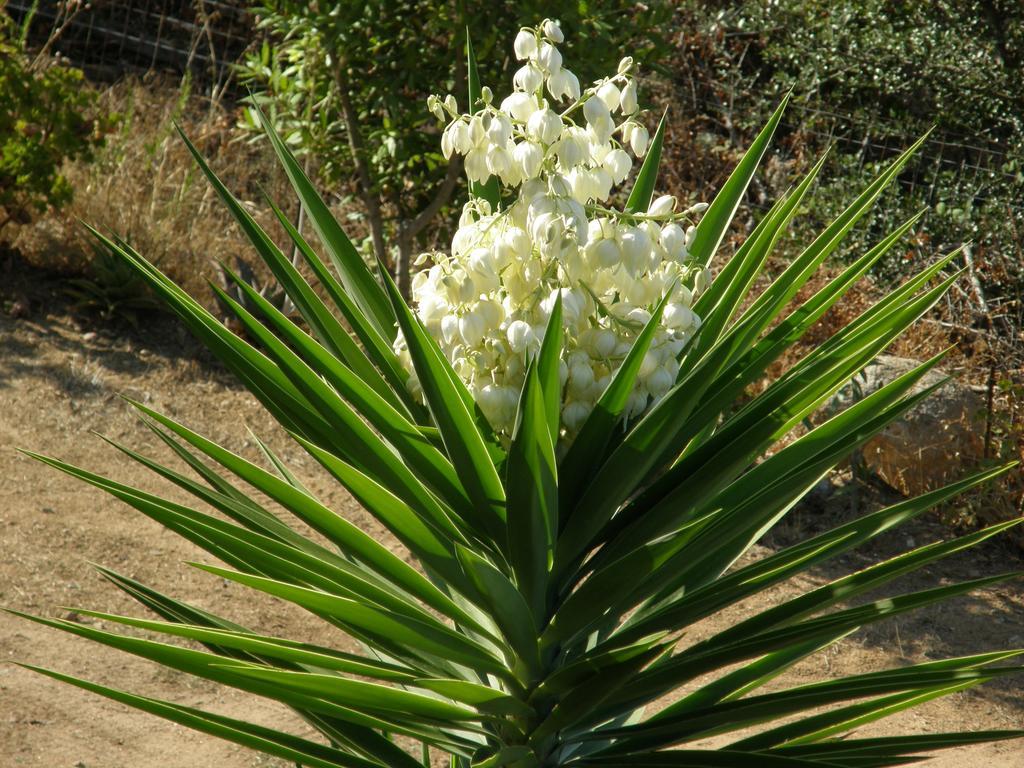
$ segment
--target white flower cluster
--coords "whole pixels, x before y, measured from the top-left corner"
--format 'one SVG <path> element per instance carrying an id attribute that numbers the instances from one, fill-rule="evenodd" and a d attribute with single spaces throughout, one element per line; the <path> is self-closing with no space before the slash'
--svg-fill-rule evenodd
<path id="1" fill-rule="evenodd" d="M 639 158 L 645 154 L 650 136 L 639 120 L 634 62 L 625 57 L 615 74 L 582 91 L 577 77 L 564 66 L 557 46 L 564 38 L 557 23 L 547 19 L 538 28 L 524 28 L 515 37 L 514 52 L 523 65 L 514 75 L 514 91 L 496 107 L 489 89 L 483 88 L 478 112 L 458 115 L 454 97 L 429 99 L 430 111 L 448 123 L 442 138 L 443 155 L 462 154 L 469 179 L 480 183 L 495 175 L 503 187 L 504 206 L 494 211 L 485 199 L 471 199 L 464 209 L 449 253 L 424 254 L 419 263 L 432 259 L 434 264 L 413 278 L 416 311 L 499 434 L 510 435 L 529 359 L 538 352 L 551 310 L 561 294 L 565 337 L 561 358 L 563 443 L 572 440 L 665 293 L 671 294 L 627 407 L 627 418 L 637 418 L 674 385 L 682 350 L 701 322 L 690 306 L 710 280 L 706 269 L 690 262 L 688 250 L 694 235 L 691 217 L 705 208 L 702 204 L 677 213 L 673 196 L 658 197 L 645 213 L 625 213 L 605 207 L 614 187 L 628 178 L 633 162 L 626 148 Z M 411 369 L 403 338 L 395 346 Z"/>

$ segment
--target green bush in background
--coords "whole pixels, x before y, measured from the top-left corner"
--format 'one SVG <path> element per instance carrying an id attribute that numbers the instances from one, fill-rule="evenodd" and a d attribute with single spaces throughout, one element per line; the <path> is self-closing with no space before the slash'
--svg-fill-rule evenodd
<path id="1" fill-rule="evenodd" d="M 88 114 L 94 103 L 94 93 L 85 87 L 81 70 L 52 61 L 44 55 L 32 56 L 24 45 L 28 21 L 17 27 L 4 12 L 4 3 L 0 2 L 0 153 L 0 237 L 9 223 L 26 223 L 34 212 L 42 212 L 49 206 L 59 206 L 70 200 L 73 191 L 60 170 L 65 159 L 89 157 L 102 142 L 101 125 Z"/>
<path id="2" fill-rule="evenodd" d="M 1021 237 L 1024 227 L 1024 88 L 1020 87 L 1024 50 L 1024 6 L 1014 0 L 937 0 L 925 3 L 904 3 L 887 0 L 801 0 L 708 2 L 679 2 L 673 24 L 675 57 L 669 66 L 675 91 L 690 96 L 715 133 L 750 134 L 765 120 L 766 93 L 775 97 L 794 89 L 794 106 L 782 127 L 793 174 L 803 171 L 824 147 L 834 143 L 834 151 L 823 171 L 818 203 L 806 222 L 824 223 L 842 209 L 844 190 L 872 179 L 900 148 L 933 127 L 931 138 L 851 246 L 863 246 L 920 208 L 931 208 L 922 225 L 926 255 L 937 247 L 973 240 L 981 285 L 1019 329 L 1024 323 L 1021 301 L 1024 279 Z M 877 274 L 890 278 L 906 275 L 919 264 L 894 259 L 878 266 Z M 788 185 L 792 174 L 780 178 L 780 187 Z"/>

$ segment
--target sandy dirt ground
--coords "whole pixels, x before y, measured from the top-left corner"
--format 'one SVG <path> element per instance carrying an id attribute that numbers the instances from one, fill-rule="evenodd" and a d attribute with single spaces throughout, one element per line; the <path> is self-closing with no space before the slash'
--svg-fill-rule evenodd
<path id="1" fill-rule="evenodd" d="M 175 491 L 90 433 L 95 431 L 166 460 L 166 454 L 118 395 L 134 398 L 165 412 L 248 457 L 258 456 L 250 430 L 268 440 L 328 504 L 377 534 L 380 530 L 345 493 L 319 475 L 299 448 L 287 443 L 252 398 L 196 354 L 194 343 L 167 321 L 147 322 L 142 330 L 111 333 L 70 317 L 54 284 L 6 275 L 0 293 L 27 297 L 27 317 L 0 316 L 0 605 L 18 610 L 91 622 L 73 611 L 76 606 L 139 615 L 144 611 L 101 578 L 89 563 L 99 563 L 265 633 L 352 648 L 346 639 L 280 602 L 255 596 L 185 565 L 186 561 L 212 562 L 209 556 L 117 501 L 16 452 L 19 447 L 41 451 L 131 484 L 176 497 Z M 285 764 L 145 715 L 7 663 L 0 663 L 0 767 L 91 768 L 280 768 Z M 871 627 L 791 670 L 778 686 L 981 651 L 1024 646 L 1024 584 L 1016 582 L 985 589 L 969 597 Z M 46 666 L 125 689 L 307 733 L 288 711 L 271 702 L 182 676 L 71 636 L 2 613 L 0 617 L 0 662 L 18 661 Z M 864 736 L 944 730 L 1024 728 L 1024 677 L 1001 681 L 938 701 L 868 729 Z M 933 519 L 899 531 L 869 550 L 856 553 L 698 627 L 693 639 L 708 635 L 744 613 L 912 546 L 943 537 L 947 532 Z M 901 592 L 1021 568 L 1019 553 L 1004 542 L 995 542 L 907 578 L 899 584 Z M 767 544 L 772 547 L 835 524 L 871 501 L 841 492 L 803 509 Z M 1024 765 L 1024 740 L 943 753 L 927 764 L 940 768 L 1019 768 Z"/>

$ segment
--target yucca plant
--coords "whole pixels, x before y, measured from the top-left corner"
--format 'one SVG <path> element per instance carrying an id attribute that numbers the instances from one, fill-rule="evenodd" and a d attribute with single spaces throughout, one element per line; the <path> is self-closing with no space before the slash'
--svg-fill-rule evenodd
<path id="1" fill-rule="evenodd" d="M 322 742 L 38 668 L 44 674 L 187 726 L 311 768 L 416 768 L 446 756 L 453 768 L 632 766 L 891 766 L 917 762 L 926 751 L 1022 735 L 1014 730 L 881 738 L 849 737 L 856 728 L 923 702 L 1015 672 L 1022 649 L 955 658 L 763 692 L 785 669 L 866 625 L 1019 575 L 1010 573 L 849 606 L 847 602 L 902 575 L 999 534 L 1018 520 L 918 548 L 753 614 L 704 641 L 690 642 L 685 632 L 698 622 L 852 549 L 1009 468 L 981 472 L 943 489 L 887 507 L 759 559 L 740 560 L 842 458 L 931 393 L 913 391 L 936 357 L 779 448 L 782 439 L 937 301 L 957 277 L 950 253 L 880 300 L 751 398 L 751 385 L 917 222 L 907 221 L 801 305 L 792 300 L 918 148 L 902 154 L 762 292 L 749 296 L 775 243 L 807 200 L 818 166 L 768 212 L 711 283 L 701 282 L 782 116 L 781 105 L 699 221 L 680 243 L 673 201 L 652 200 L 663 127 L 656 134 L 624 210 L 615 214 L 581 192 L 583 213 L 608 217 L 609 227 L 587 242 L 613 241 L 625 264 L 654 221 L 664 253 L 682 255 L 643 320 L 618 310 L 619 292 L 638 291 L 662 272 L 608 290 L 598 278 L 581 293 L 548 280 L 571 281 L 573 197 L 550 193 L 561 214 L 529 213 L 530 258 L 556 260 L 537 280 L 546 295 L 513 310 L 547 315 L 542 334 L 501 319 L 503 380 L 481 385 L 465 355 L 488 316 L 463 307 L 455 321 L 421 321 L 430 308 L 410 309 L 387 274 L 367 267 L 283 142 L 268 127 L 267 134 L 319 238 L 326 261 L 277 213 L 319 285 L 316 291 L 191 148 L 200 167 L 302 316 L 298 325 L 238 278 L 253 311 L 221 292 L 253 343 L 233 334 L 127 244 L 94 234 L 125 261 L 250 390 L 299 444 L 409 550 L 415 566 L 320 502 L 268 447 L 265 468 L 138 402 L 144 421 L 194 474 L 186 474 L 120 444 L 115 447 L 212 508 L 212 514 L 38 454 L 37 458 L 121 499 L 227 564 L 195 567 L 294 604 L 361 642 L 362 655 L 260 634 L 102 567 L 100 573 L 160 618 L 134 618 L 78 609 L 81 615 L 197 643 L 189 647 L 58 619 L 26 617 L 199 677 L 280 701 L 322 735 Z M 607 113 L 634 114 L 631 63 L 583 94 L 561 70 L 546 47 L 561 41 L 557 26 L 547 23 L 516 38 L 516 51 L 571 103 L 562 119 L 580 107 L 599 144 Z M 496 152 L 467 160 L 473 191 L 466 228 L 519 209 L 487 176 L 527 188 Z M 630 340 L 607 377 L 586 389 L 575 322 Z M 532 113 L 510 121 L 513 135 L 542 145 L 540 177 L 573 156 Z M 488 93 L 479 89 L 470 59 L 470 84 L 481 112 L 461 117 L 447 101 L 452 150 L 484 113 L 488 140 L 504 139 Z M 630 117 L 614 130 L 641 155 L 648 141 Z M 503 420 L 504 387 L 521 380 L 510 420 Z M 650 363 L 654 341 L 674 352 Z M 296 532 L 294 519 L 318 532 L 316 540 Z M 509 361 L 518 346 L 525 365 L 516 374 Z M 688 295 L 693 318 L 679 308 Z"/>

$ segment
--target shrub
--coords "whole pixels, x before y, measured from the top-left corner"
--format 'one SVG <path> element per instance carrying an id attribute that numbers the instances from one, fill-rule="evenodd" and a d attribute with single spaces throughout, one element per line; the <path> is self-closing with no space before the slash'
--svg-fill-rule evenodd
<path id="1" fill-rule="evenodd" d="M 565 116 L 538 104 L 521 87 L 514 102 L 530 113 L 502 117 L 482 90 L 470 98 L 473 114 L 452 121 L 499 123 L 467 151 L 485 151 L 513 199 L 471 199 L 455 241 L 497 211 L 496 227 L 527 210 L 530 252 L 551 270 L 525 299 L 503 289 L 514 313 L 547 301 L 540 343 L 528 351 L 514 420 L 496 431 L 471 393 L 473 360 L 433 341 L 428 303 L 410 310 L 385 270 L 371 271 L 339 227 L 284 142 L 264 125 L 335 271 L 280 217 L 324 292 L 314 291 L 190 145 L 202 170 L 304 317 L 309 333 L 238 279 L 256 314 L 221 294 L 254 342 L 239 339 L 127 244 L 98 234 L 241 379 L 306 451 L 408 549 L 419 569 L 317 500 L 275 455 L 268 452 L 269 469 L 248 461 L 165 415 L 136 403 L 151 428 L 199 475 L 196 480 L 121 445 L 121 450 L 224 515 L 212 515 L 53 459 L 36 457 L 113 495 L 190 540 L 231 567 L 198 565 L 209 573 L 296 604 L 363 643 L 361 655 L 259 634 L 105 568 L 101 573 L 160 617 L 158 621 L 80 610 L 78 614 L 201 643 L 202 651 L 61 619 L 34 620 L 201 677 L 279 701 L 293 708 L 327 743 L 42 670 L 45 674 L 177 722 L 305 766 L 423 768 L 438 751 L 456 768 L 647 766 L 886 766 L 917 762 L 922 751 L 1022 735 L 1018 730 L 858 739 L 850 732 L 891 713 L 1022 669 L 1006 664 L 1024 651 L 990 652 L 763 692 L 784 670 L 861 627 L 1019 574 L 982 578 L 846 607 L 840 604 L 1010 528 L 1017 520 L 917 548 L 750 615 L 708 639 L 692 641 L 682 633 L 694 624 L 912 519 L 931 506 L 1006 471 L 1000 467 L 873 513 L 749 563 L 736 562 L 848 453 L 929 394 L 911 389 L 939 360 L 929 360 L 778 450 L 771 448 L 938 300 L 958 276 L 941 274 L 957 254 L 946 255 L 839 329 L 755 396 L 742 394 L 913 226 L 913 219 L 892 232 L 800 305 L 790 306 L 797 293 L 905 165 L 916 146 L 900 156 L 757 297 L 746 297 L 774 246 L 805 202 L 819 166 L 781 200 L 692 304 L 701 329 L 684 340 L 669 389 L 652 398 L 644 364 L 654 341 L 667 341 L 661 322 L 678 286 L 670 281 L 655 300 L 624 297 L 649 315 L 620 331 L 631 338 L 622 355 L 610 349 L 611 380 L 578 425 L 565 417 L 561 368 L 574 355 L 576 298 L 546 281 L 567 277 L 592 235 L 575 217 L 611 218 L 608 231 L 621 240 L 621 268 L 633 267 L 639 221 L 664 229 L 674 226 L 667 202 L 652 201 L 662 142 L 656 134 L 623 211 L 598 206 L 604 189 L 567 182 L 568 166 L 591 174 L 624 139 L 641 154 L 644 143 L 628 117 L 609 127 L 611 91 L 574 90 L 551 51 L 562 33 L 548 21 L 515 51 L 536 63 Z M 669 239 L 646 252 L 649 258 L 708 267 L 782 117 L 781 105 L 694 228 L 681 262 Z M 488 144 L 504 138 L 506 117 L 511 136 L 540 142 L 542 166 L 517 180 Z M 445 315 L 477 311 L 476 276 L 453 277 Z M 597 144 L 582 155 L 559 143 L 578 134 L 564 122 L 575 117 Z M 267 504 L 268 498 L 323 537 L 304 536 Z M 626 77 L 615 79 L 624 118 L 633 112 Z M 645 709 L 673 691 L 681 696 L 654 714 Z M 584 314 L 599 326 L 604 314 L 583 300 Z M 488 175 L 466 157 L 477 184 Z M 521 355 L 511 342 L 497 362 Z M 721 749 L 700 741 L 726 735 Z"/>
<path id="2" fill-rule="evenodd" d="M 69 159 L 89 159 L 101 143 L 105 121 L 89 116 L 95 102 L 94 92 L 85 86 L 82 71 L 42 56 L 32 56 L 24 45 L 28 20 L 18 29 L 0 4 L 0 91 L 3 95 L 3 105 L 0 109 L 0 236 L 9 223 L 27 223 L 34 213 L 66 204 L 72 197 L 72 189 L 62 172 L 62 164 Z"/>

